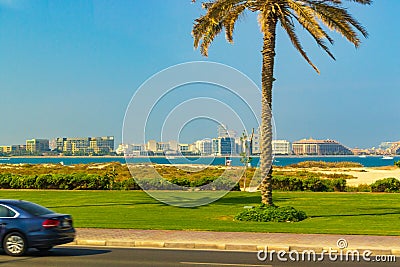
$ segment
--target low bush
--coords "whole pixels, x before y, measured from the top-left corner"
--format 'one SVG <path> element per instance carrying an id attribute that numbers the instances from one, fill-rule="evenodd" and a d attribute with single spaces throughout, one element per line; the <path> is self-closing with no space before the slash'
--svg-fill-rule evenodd
<path id="1" fill-rule="evenodd" d="M 329 180 L 324 180 L 317 178 L 308 178 L 303 180 L 303 187 L 305 191 L 319 192 L 323 192 L 332 191 L 328 184 L 329 184 Z"/>
<path id="2" fill-rule="evenodd" d="M 201 190 L 229 190 L 240 191 L 239 184 L 235 181 L 226 177 L 204 177 L 194 180 L 190 180 L 185 177 L 181 178 L 175 178 L 168 180 L 161 178 L 143 178 L 139 180 L 140 187 L 135 179 L 131 177 L 123 180 L 116 180 L 114 173 L 108 173 L 101 175 L 83 173 L 61 174 L 43 174 L 37 175 L 1 174 L 0 172 L 0 189 L 50 189 L 73 190 L 140 190 L 141 187 L 147 190 L 182 190 L 179 186 L 187 188 L 187 189 L 197 187 Z"/>
<path id="3" fill-rule="evenodd" d="M 346 192 L 371 192 L 371 186 L 366 184 L 361 184 L 357 186 L 347 186 L 346 188 Z"/>
<path id="4" fill-rule="evenodd" d="M 400 192 L 400 182 L 398 179 L 394 178 L 386 178 L 384 179 L 378 180 L 373 183 L 370 187 L 372 192 L 384 192 L 395 193 Z"/>
<path id="5" fill-rule="evenodd" d="M 330 180 L 331 187 L 333 187 L 333 190 L 336 192 L 345 192 L 346 190 L 346 180 L 342 178 L 338 178 L 340 179 L 334 179 Z"/>
<path id="6" fill-rule="evenodd" d="M 0 189 L 53 189 L 76 190 L 100 190 L 111 189 L 111 185 L 113 182 L 113 177 L 107 174 L 105 175 L 97 175 L 81 173 L 71 174 L 66 175 L 58 174 L 27 175 L 4 174 L 0 174 Z"/>
<path id="7" fill-rule="evenodd" d="M 400 167 L 400 160 L 395 162 L 394 161 L 394 165 L 398 167 Z"/>
<path id="8" fill-rule="evenodd" d="M 303 183 L 301 179 L 295 177 L 279 176 L 273 176 L 272 181 L 272 187 L 274 190 L 291 191 L 302 191 L 303 189 Z"/>
<path id="9" fill-rule="evenodd" d="M 161 178 L 145 178 L 139 179 L 139 183 L 140 187 L 146 190 L 183 190 L 193 188 L 197 188 L 200 190 L 223 190 L 240 191 L 239 184 L 233 180 L 229 178 L 223 177 L 204 177 L 197 180 L 191 181 L 184 179 L 176 178 L 168 180 Z"/>
<path id="10" fill-rule="evenodd" d="M 284 207 L 268 206 L 260 205 L 260 206 L 245 210 L 241 212 L 235 216 L 235 220 L 242 221 L 270 222 L 298 222 L 303 220 L 307 218 L 307 216 L 305 212 L 297 210 L 295 208 L 288 206 Z"/>
<path id="11" fill-rule="evenodd" d="M 289 167 L 298 168 L 314 168 L 312 167 L 321 168 L 344 168 L 359 167 L 363 167 L 363 165 L 359 163 L 353 162 L 335 162 L 315 161 L 303 161 L 305 162 L 301 162 L 294 164 L 289 165 Z"/>
<path id="12" fill-rule="evenodd" d="M 314 176 L 301 178 L 284 176 L 273 176 L 272 181 L 272 187 L 274 190 L 289 191 L 301 191 L 324 192 L 330 192 L 334 191 L 338 192 L 342 192 L 346 191 L 346 180 L 342 178 L 334 179 L 324 179 L 318 178 Z"/>

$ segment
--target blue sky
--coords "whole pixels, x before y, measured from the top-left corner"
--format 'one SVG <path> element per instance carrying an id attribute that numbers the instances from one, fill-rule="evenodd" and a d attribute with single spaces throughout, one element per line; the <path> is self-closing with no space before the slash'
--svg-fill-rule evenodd
<path id="1" fill-rule="evenodd" d="M 194 19 L 203 13 L 199 4 L 192 4 L 190 0 L 146 1 L 85 0 L 77 1 L 52 0 L 0 0 L 0 130 L 0 145 L 24 143 L 26 138 L 51 138 L 63 136 L 93 136 L 114 135 L 120 141 L 125 110 L 136 89 L 153 74 L 171 65 L 194 60 L 207 60 L 227 64 L 243 72 L 260 86 L 261 56 L 260 52 L 262 38 L 254 14 L 248 14 L 237 26 L 234 45 L 227 44 L 222 35 L 214 41 L 208 58 L 202 57 L 198 50 L 194 50 L 191 32 Z M 297 53 L 283 32 L 279 30 L 278 35 L 273 111 L 276 125 L 277 138 L 287 139 L 292 141 L 307 137 L 335 139 L 349 146 L 367 147 L 376 146 L 382 141 L 400 140 L 400 113 L 397 108 L 400 95 L 400 32 L 397 12 L 400 8 L 400 0 L 380 0 L 369 6 L 349 5 L 351 11 L 368 29 L 370 35 L 357 50 L 340 36 L 333 33 L 336 41 L 332 49 L 337 59 L 333 61 L 318 48 L 299 27 L 299 33 L 311 58 L 322 72 L 318 76 Z M 187 127 L 181 141 L 188 142 L 193 139 L 214 135 L 216 131 L 208 121 L 201 127 L 194 122 L 192 127 Z"/>

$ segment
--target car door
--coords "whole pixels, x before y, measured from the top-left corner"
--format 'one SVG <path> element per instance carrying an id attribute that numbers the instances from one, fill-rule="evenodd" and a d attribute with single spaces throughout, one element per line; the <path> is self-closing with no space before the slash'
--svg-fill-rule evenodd
<path id="1" fill-rule="evenodd" d="M 2 240 L 5 234 L 9 228 L 13 227 L 13 221 L 19 215 L 16 211 L 9 207 L 3 204 L 0 204 L 0 240 Z"/>

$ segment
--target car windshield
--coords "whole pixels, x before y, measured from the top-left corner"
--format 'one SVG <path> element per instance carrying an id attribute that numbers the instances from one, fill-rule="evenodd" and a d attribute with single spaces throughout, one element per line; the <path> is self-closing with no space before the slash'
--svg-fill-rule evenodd
<path id="1" fill-rule="evenodd" d="M 46 208 L 36 204 L 28 202 L 18 202 L 20 203 L 16 203 L 15 206 L 31 214 L 31 215 L 38 216 L 55 213 L 54 212 Z"/>

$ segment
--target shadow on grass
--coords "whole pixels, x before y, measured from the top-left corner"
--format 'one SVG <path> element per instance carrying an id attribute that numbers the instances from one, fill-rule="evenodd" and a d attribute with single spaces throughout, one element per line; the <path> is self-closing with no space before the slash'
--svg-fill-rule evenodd
<path id="1" fill-rule="evenodd" d="M 234 197 L 229 195 L 219 200 L 215 203 L 224 205 L 241 204 L 260 204 L 261 202 L 261 195 L 257 194 L 258 195 L 242 196 L 236 196 Z M 280 202 L 293 200 L 293 198 L 287 197 L 279 197 L 273 196 L 273 200 L 276 205 Z"/>
<path id="2" fill-rule="evenodd" d="M 65 205 L 49 206 L 45 206 L 50 209 L 63 208 L 71 208 L 90 207 L 107 207 L 126 206 L 145 205 L 150 205 L 165 206 L 169 206 L 165 204 L 157 201 L 153 201 L 155 202 L 142 202 L 122 203 L 108 203 L 94 204 L 90 204 L 70 205 Z"/>
<path id="3" fill-rule="evenodd" d="M 338 214 L 322 215 L 308 216 L 311 218 L 322 218 L 339 217 L 350 217 L 367 216 L 377 216 L 394 215 L 400 215 L 400 211 L 398 212 L 392 212 L 374 213 L 367 213 L 349 214 Z"/>
<path id="4" fill-rule="evenodd" d="M 238 204 L 246 204 L 261 203 L 261 196 L 238 196 L 236 197 L 228 196 L 223 198 L 222 198 L 215 202 L 217 204 L 227 205 Z"/>

